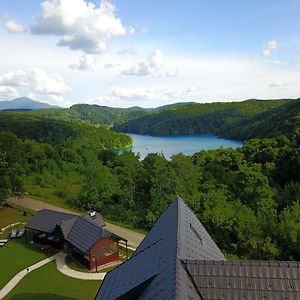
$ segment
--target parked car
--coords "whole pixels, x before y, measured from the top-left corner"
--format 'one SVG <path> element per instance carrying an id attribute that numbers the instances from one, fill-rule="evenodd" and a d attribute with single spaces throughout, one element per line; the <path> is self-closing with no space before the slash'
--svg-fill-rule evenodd
<path id="1" fill-rule="evenodd" d="M 11 233 L 10 237 L 12 238 L 16 238 L 17 236 L 17 230 L 12 230 Z"/>
<path id="2" fill-rule="evenodd" d="M 16 237 L 19 238 L 23 236 L 25 232 L 25 229 L 24 228 L 20 230 Z"/>

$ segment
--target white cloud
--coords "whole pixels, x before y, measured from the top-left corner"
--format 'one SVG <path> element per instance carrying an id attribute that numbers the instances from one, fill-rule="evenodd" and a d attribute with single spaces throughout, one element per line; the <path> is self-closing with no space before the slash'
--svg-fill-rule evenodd
<path id="1" fill-rule="evenodd" d="M 153 91 L 146 89 L 141 88 L 135 89 L 126 88 L 114 87 L 111 92 L 111 96 L 116 97 L 123 100 L 136 100 L 149 99 L 154 96 L 154 91 Z"/>
<path id="2" fill-rule="evenodd" d="M 91 98 L 88 102 L 89 103 L 111 106 L 127 107 L 130 106 L 137 105 L 145 107 L 154 107 L 166 104 L 168 104 L 180 101 L 189 101 L 190 99 L 184 98 L 190 96 L 198 89 L 194 86 L 188 88 L 176 90 L 177 89 L 159 88 L 139 88 L 117 87 L 113 87 L 108 95 Z"/>
<path id="3" fill-rule="evenodd" d="M 72 50 L 81 50 L 89 54 L 96 53 L 100 53 L 106 50 L 106 44 L 109 39 L 126 35 L 134 32 L 133 28 L 129 27 L 124 27 L 121 20 L 115 16 L 115 6 L 107 0 L 102 0 L 99 7 L 90 2 L 83 0 L 48 0 L 41 3 L 42 12 L 36 17 L 36 22 L 29 27 L 32 34 L 43 35 L 54 35 L 60 37 L 58 45 L 70 48 Z"/>
<path id="4" fill-rule="evenodd" d="M 23 32 L 25 31 L 25 27 L 16 23 L 15 21 L 7 21 L 5 25 L 6 30 L 10 33 L 18 33 Z"/>
<path id="5" fill-rule="evenodd" d="M 276 40 L 272 40 L 268 42 L 264 47 L 261 53 L 264 56 L 270 56 L 272 52 L 278 48 L 278 44 Z"/>
<path id="6" fill-rule="evenodd" d="M 189 94 L 194 93 L 198 90 L 197 89 L 195 86 L 191 86 L 187 88 L 185 92 L 187 93 L 185 94 Z"/>
<path id="7" fill-rule="evenodd" d="M 64 97 L 61 95 L 56 95 L 52 94 L 54 95 L 50 95 L 50 98 L 56 102 L 59 103 L 63 103 L 64 101 Z"/>
<path id="8" fill-rule="evenodd" d="M 0 86 L 0 99 L 11 100 L 9 99 L 17 98 L 19 95 L 18 91 L 13 87 L 9 86 Z"/>
<path id="9" fill-rule="evenodd" d="M 128 55 L 126 54 L 132 55 L 136 55 L 137 53 L 137 52 L 134 48 L 128 47 L 129 48 L 125 48 L 121 50 L 117 51 L 117 54 L 122 55 Z"/>
<path id="10" fill-rule="evenodd" d="M 108 95 L 91 98 L 88 103 L 108 106 L 119 107 L 127 107 L 135 105 L 140 105 L 146 107 L 152 107 L 154 102 L 155 103 L 158 101 L 167 101 L 171 94 L 171 92 L 157 89 L 136 88 L 118 87 L 113 87 Z"/>
<path id="11" fill-rule="evenodd" d="M 104 68 L 106 69 L 110 69 L 115 68 L 121 66 L 121 64 L 106 63 L 105 65 L 104 63 Z"/>
<path id="12" fill-rule="evenodd" d="M 38 98 L 36 94 L 31 92 L 29 92 L 27 96 L 29 98 L 34 100 L 38 100 Z"/>
<path id="13" fill-rule="evenodd" d="M 84 54 L 84 55 L 80 57 L 78 62 L 69 66 L 71 69 L 78 70 L 89 70 L 94 71 L 94 66 L 96 62 L 96 60 L 94 56 L 89 54 Z"/>
<path id="14" fill-rule="evenodd" d="M 169 77 L 178 77 L 179 73 L 180 72 L 176 69 L 172 69 L 174 70 L 169 70 L 166 72 L 166 76 Z"/>
<path id="15" fill-rule="evenodd" d="M 271 83 L 270 82 L 269 87 L 274 88 L 281 88 L 285 86 L 286 84 L 287 86 L 287 84 L 281 81 L 276 81 Z"/>
<path id="16" fill-rule="evenodd" d="M 147 59 L 145 62 L 140 62 L 133 65 L 128 69 L 123 71 L 121 75 L 132 75 L 139 76 L 158 75 L 161 70 L 164 64 L 163 59 L 162 53 L 160 49 L 156 49 Z"/>
<path id="17" fill-rule="evenodd" d="M 0 86 L 22 87 L 26 87 L 30 88 L 32 92 L 43 94 L 56 95 L 61 95 L 62 93 L 70 91 L 70 87 L 66 84 L 61 76 L 56 74 L 53 74 L 49 76 L 46 72 L 41 69 L 37 68 L 32 68 L 25 70 L 20 70 L 12 71 L 8 72 L 0 77 Z"/>

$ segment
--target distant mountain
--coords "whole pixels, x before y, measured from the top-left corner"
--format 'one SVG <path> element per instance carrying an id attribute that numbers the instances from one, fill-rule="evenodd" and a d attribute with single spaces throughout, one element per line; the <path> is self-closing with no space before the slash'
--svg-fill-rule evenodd
<path id="1" fill-rule="evenodd" d="M 21 97 L 13 100 L 7 101 L 0 101 L 0 110 L 33 110 L 40 109 L 57 108 L 57 106 L 53 106 L 46 103 L 33 100 L 27 97 Z"/>

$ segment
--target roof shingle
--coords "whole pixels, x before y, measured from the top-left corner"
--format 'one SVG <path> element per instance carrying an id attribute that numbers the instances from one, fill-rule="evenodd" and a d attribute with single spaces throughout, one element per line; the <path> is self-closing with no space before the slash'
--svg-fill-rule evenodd
<path id="1" fill-rule="evenodd" d="M 163 213 L 129 260 L 107 274 L 96 296 L 96 300 L 128 300 L 139 299 L 143 300 L 154 299 L 175 299 L 190 300 L 194 299 L 217 300 L 245 299 L 249 300 L 300 299 L 300 262 L 246 261 L 227 261 L 222 253 L 195 215 L 184 203 L 179 196 Z"/>

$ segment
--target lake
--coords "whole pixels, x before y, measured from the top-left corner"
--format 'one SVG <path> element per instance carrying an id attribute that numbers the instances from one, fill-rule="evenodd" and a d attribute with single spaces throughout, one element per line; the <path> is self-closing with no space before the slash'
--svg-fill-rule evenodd
<path id="1" fill-rule="evenodd" d="M 207 150 L 216 149 L 221 147 L 226 148 L 237 148 L 242 146 L 244 144 L 240 141 L 221 138 L 213 135 L 196 135 L 174 136 L 153 137 L 153 136 L 133 134 L 127 134 L 133 138 L 133 143 L 132 152 L 139 153 L 142 160 L 150 153 L 163 153 L 166 158 L 170 159 L 171 156 L 175 154 L 182 153 L 186 155 L 191 155 L 202 150 Z"/>

